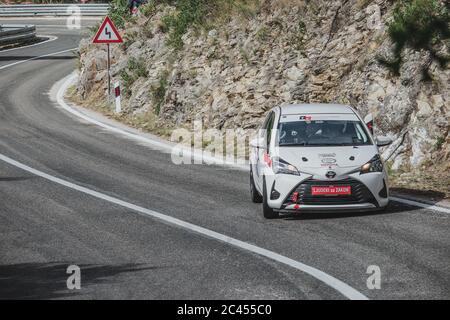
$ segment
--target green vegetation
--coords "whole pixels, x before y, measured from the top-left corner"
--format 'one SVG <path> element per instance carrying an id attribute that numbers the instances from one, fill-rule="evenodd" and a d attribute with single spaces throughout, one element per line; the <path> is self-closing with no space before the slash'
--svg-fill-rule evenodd
<path id="1" fill-rule="evenodd" d="M 437 138 L 435 144 L 435 148 L 436 150 L 440 150 L 445 142 L 445 138 L 441 136 Z"/>
<path id="2" fill-rule="evenodd" d="M 34 4 L 57 4 L 66 3 L 70 3 L 70 1 L 64 0 L 33 0 L 29 1 L 17 0 L 10 0 L 9 3 L 13 4 L 17 4 L 30 3 L 30 2 Z M 2 2 L 4 1 L 0 1 L 0 3 Z"/>
<path id="3" fill-rule="evenodd" d="M 227 20 L 231 17 L 232 13 L 238 13 L 246 17 L 253 15 L 259 0 L 180 0 L 176 1 L 164 0 L 155 0 L 155 3 L 169 3 L 175 7 L 176 11 L 172 14 L 168 15 L 163 18 L 163 24 L 162 29 L 169 33 L 168 44 L 177 50 L 183 48 L 183 42 L 182 38 L 189 28 L 210 30 L 222 22 Z"/>
<path id="4" fill-rule="evenodd" d="M 270 36 L 270 34 L 269 30 L 265 25 L 258 30 L 256 34 L 256 38 L 261 42 L 265 42 L 269 40 Z"/>
<path id="5" fill-rule="evenodd" d="M 182 36 L 187 32 L 188 28 L 192 25 L 198 25 L 202 23 L 202 19 L 206 13 L 205 11 L 204 13 L 205 7 L 201 5 L 203 1 L 199 0 L 182 0 L 177 3 L 178 12 L 172 15 L 168 15 L 163 18 L 164 29 L 169 31 L 168 44 L 177 49 L 180 49 L 183 45 Z"/>
<path id="6" fill-rule="evenodd" d="M 131 57 L 128 61 L 127 69 L 121 70 L 120 75 L 122 82 L 124 94 L 127 96 L 131 96 L 131 92 L 130 88 L 135 81 L 141 77 L 147 77 L 148 73 L 143 59 L 142 58 L 138 59 Z"/>
<path id="7" fill-rule="evenodd" d="M 239 49 L 239 50 L 242 57 L 247 64 L 250 64 L 251 60 L 250 61 L 250 56 L 246 49 L 242 48 Z"/>
<path id="8" fill-rule="evenodd" d="M 110 3 L 110 7 L 108 11 L 108 15 L 111 19 L 117 28 L 123 28 L 126 22 L 131 21 L 132 17 L 129 12 L 129 9 L 127 5 L 127 0 L 112 0 Z"/>
<path id="9" fill-rule="evenodd" d="M 141 12 L 144 16 L 149 17 L 155 13 L 156 13 L 156 1 L 151 1 L 146 4 L 142 6 L 139 8 Z"/>
<path id="10" fill-rule="evenodd" d="M 430 53 L 431 57 L 440 64 L 444 68 L 450 59 L 447 54 L 439 54 L 437 48 L 450 38 L 450 31 L 449 26 L 450 20 L 450 16 L 448 7 L 438 0 L 400 0 L 394 12 L 393 20 L 388 26 L 388 33 L 395 45 L 392 59 L 388 59 L 381 57 L 378 58 L 379 62 L 389 68 L 394 74 L 399 75 L 402 61 L 401 55 L 404 48 L 409 47 L 417 51 L 425 50 Z M 428 69 L 424 68 L 424 75 L 428 74 Z"/>
<path id="11" fill-rule="evenodd" d="M 155 106 L 154 110 L 156 115 L 160 115 L 161 106 L 162 106 L 164 102 L 168 84 L 169 71 L 168 70 L 164 70 L 159 76 L 159 80 L 158 85 L 154 87 L 151 89 L 152 99 Z"/>
<path id="12" fill-rule="evenodd" d="M 131 46 L 135 41 L 138 34 L 137 32 L 133 30 L 133 31 L 126 32 L 123 37 L 123 42 L 121 45 L 121 46 L 123 50 L 127 50 L 129 46 Z"/>
<path id="13" fill-rule="evenodd" d="M 295 31 L 292 36 L 292 40 L 294 47 L 298 50 L 303 52 L 305 48 L 305 38 L 307 31 L 305 23 L 301 20 L 298 21 L 297 27 Z"/>

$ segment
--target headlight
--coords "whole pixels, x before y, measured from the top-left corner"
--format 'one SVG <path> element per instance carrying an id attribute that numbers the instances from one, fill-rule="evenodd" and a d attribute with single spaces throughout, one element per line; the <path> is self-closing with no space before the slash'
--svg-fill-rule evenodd
<path id="1" fill-rule="evenodd" d="M 373 172 L 382 172 L 383 170 L 383 163 L 379 155 L 377 154 L 367 163 L 362 166 L 360 172 L 360 174 L 363 174 Z"/>
<path id="2" fill-rule="evenodd" d="M 273 160 L 273 169 L 275 174 L 283 174 L 300 175 L 300 174 L 297 168 L 280 158 L 276 157 Z"/>

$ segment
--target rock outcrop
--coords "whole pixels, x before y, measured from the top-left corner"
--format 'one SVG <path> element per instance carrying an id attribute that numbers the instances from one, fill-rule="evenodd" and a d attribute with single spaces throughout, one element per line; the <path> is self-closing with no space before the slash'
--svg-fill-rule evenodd
<path id="1" fill-rule="evenodd" d="M 237 15 L 227 22 L 207 31 L 190 30 L 183 37 L 184 47 L 178 51 L 167 45 L 167 36 L 160 20 L 175 8 L 162 4 L 149 16 L 139 15 L 136 22 L 127 25 L 123 31 L 126 43 L 113 49 L 112 77 L 123 82 L 124 72 L 133 73 L 129 64 L 130 58 L 142 63 L 146 76 L 136 76 L 125 90 L 127 95 L 123 103 L 126 112 L 135 114 L 151 112 L 158 114 L 158 125 L 170 128 L 186 126 L 200 118 L 206 127 L 224 130 L 231 128 L 256 128 L 267 110 L 279 104 L 301 102 L 333 102 L 351 104 L 363 115 L 373 112 L 377 131 L 393 138 L 394 142 L 384 153 L 392 162 L 392 169 L 418 167 L 426 163 L 443 163 L 449 172 L 450 69 L 441 69 L 426 52 L 418 52 L 408 48 L 405 52 L 400 76 L 395 76 L 377 61 L 378 56 L 389 56 L 393 45 L 386 32 L 386 22 L 392 17 L 393 1 L 384 0 L 290 1 L 265 1 L 254 15 L 244 18 Z M 80 43 L 81 71 L 77 91 L 84 99 L 95 92 L 105 90 L 106 65 L 104 48 L 89 43 L 89 38 Z M 424 82 L 422 71 L 424 65 L 428 66 L 431 80 Z"/>

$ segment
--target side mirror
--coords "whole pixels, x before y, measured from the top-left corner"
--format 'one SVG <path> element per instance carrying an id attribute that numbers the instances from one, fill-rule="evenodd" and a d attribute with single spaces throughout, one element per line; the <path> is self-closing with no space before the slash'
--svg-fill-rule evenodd
<path id="1" fill-rule="evenodd" d="M 364 119 L 364 121 L 371 134 L 373 135 L 374 131 L 374 119 L 372 114 L 368 114 Z"/>
<path id="2" fill-rule="evenodd" d="M 386 137 L 382 136 L 378 136 L 377 138 L 376 136 L 376 143 L 378 147 L 388 146 L 389 145 L 393 142 L 391 138 Z"/>
<path id="3" fill-rule="evenodd" d="M 261 149 L 266 149 L 266 145 L 264 144 L 264 140 L 258 137 L 250 141 L 250 146 L 254 148 Z"/>

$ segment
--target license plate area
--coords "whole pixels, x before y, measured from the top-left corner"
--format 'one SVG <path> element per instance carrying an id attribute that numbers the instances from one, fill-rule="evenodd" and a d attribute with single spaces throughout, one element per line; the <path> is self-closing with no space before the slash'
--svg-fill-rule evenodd
<path id="1" fill-rule="evenodd" d="M 311 189 L 311 194 L 314 196 L 334 196 L 347 195 L 351 195 L 351 186 L 335 186 L 329 185 L 331 186 L 312 186 Z"/>

